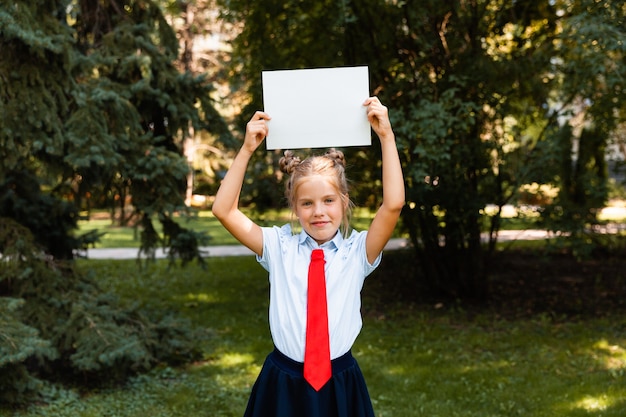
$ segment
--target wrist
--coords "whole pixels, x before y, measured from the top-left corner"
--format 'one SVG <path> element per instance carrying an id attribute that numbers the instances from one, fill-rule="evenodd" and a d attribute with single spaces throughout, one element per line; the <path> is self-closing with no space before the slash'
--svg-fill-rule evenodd
<path id="1" fill-rule="evenodd" d="M 391 131 L 384 134 L 379 135 L 379 139 L 381 142 L 382 143 L 384 142 L 395 143 L 395 134 Z"/>
<path id="2" fill-rule="evenodd" d="M 242 146 L 237 154 L 242 156 L 240 157 L 246 157 L 244 158 L 250 159 L 254 152 L 254 150 L 252 149 L 250 149 L 244 146 Z"/>

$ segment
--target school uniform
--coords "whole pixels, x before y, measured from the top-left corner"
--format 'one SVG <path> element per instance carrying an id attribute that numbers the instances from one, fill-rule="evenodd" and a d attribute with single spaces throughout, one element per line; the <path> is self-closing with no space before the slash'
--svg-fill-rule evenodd
<path id="1" fill-rule="evenodd" d="M 305 232 L 293 236 L 289 223 L 281 227 L 262 227 L 264 244 L 263 255 L 256 260 L 269 272 L 270 292 L 269 323 L 275 349 L 266 359 L 260 374 L 253 388 L 244 417 L 373 417 L 374 413 L 362 373 L 351 353 L 351 348 L 362 328 L 361 307 L 361 291 L 365 278 L 380 264 L 381 254 L 371 265 L 367 260 L 365 242 L 367 232 L 354 232 L 346 239 L 338 232 L 334 238 L 320 246 Z M 306 328 L 308 267 L 312 250 L 317 248 L 324 249 L 332 378 L 318 391 L 314 390 L 303 377 L 303 368 Z"/>

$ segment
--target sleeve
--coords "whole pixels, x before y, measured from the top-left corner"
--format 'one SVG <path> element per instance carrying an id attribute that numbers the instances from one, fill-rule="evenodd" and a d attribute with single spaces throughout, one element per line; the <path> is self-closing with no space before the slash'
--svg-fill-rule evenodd
<path id="1" fill-rule="evenodd" d="M 374 271 L 379 265 L 382 259 L 382 251 L 371 265 L 367 259 L 366 244 L 367 231 L 360 231 L 362 232 L 353 231 L 347 241 L 346 255 L 358 262 L 361 268 L 363 275 L 363 280 Z"/>
<path id="2" fill-rule="evenodd" d="M 365 277 L 369 276 L 380 264 L 382 259 L 383 252 L 381 251 L 377 257 L 371 265 L 367 259 L 366 242 L 367 232 L 362 233 L 363 236 L 361 240 L 362 242 L 362 248 L 360 248 L 360 253 L 362 254 L 365 271 Z"/>
<path id="3" fill-rule="evenodd" d="M 272 260 L 279 256 L 281 251 L 285 246 L 283 244 L 288 237 L 291 236 L 291 228 L 289 224 L 287 224 L 280 227 L 276 226 L 270 227 L 262 227 L 263 237 L 263 252 L 262 256 L 256 255 L 256 260 L 263 268 L 269 272 Z"/>

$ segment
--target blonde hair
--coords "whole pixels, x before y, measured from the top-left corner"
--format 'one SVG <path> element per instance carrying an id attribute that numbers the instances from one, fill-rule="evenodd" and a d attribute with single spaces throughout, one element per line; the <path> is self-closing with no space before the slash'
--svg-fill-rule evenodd
<path id="1" fill-rule="evenodd" d="M 316 156 L 312 156 L 302 160 L 291 151 L 287 150 L 279 162 L 281 171 L 289 175 L 285 185 L 285 196 L 292 211 L 294 212 L 297 190 L 303 180 L 313 175 L 320 175 L 326 178 L 333 187 L 337 190 L 344 205 L 343 219 L 341 225 L 341 230 L 344 237 L 347 237 L 350 229 L 350 223 L 353 205 L 348 196 L 349 192 L 348 182 L 345 172 L 345 160 L 344 155 L 341 151 L 331 148 L 324 155 Z"/>

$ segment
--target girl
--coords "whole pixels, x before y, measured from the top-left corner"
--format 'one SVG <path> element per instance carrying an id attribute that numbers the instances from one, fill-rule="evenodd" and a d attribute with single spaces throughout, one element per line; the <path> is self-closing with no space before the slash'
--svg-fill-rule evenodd
<path id="1" fill-rule="evenodd" d="M 394 229 L 405 201 L 403 175 L 387 108 L 375 97 L 370 97 L 364 103 L 368 120 L 380 140 L 382 153 L 383 201 L 370 226 L 369 231 L 348 233 L 351 204 L 344 170 L 345 164 L 342 152 L 332 150 L 326 154 L 301 161 L 288 151 L 280 161 L 281 169 L 290 175 L 286 185 L 286 195 L 293 213 L 299 221 L 303 231 L 294 235 L 289 224 L 279 227 L 260 227 L 238 209 L 238 201 L 247 165 L 253 153 L 268 134 L 268 114 L 258 111 L 247 124 L 244 142 L 217 193 L 212 209 L 214 214 L 231 234 L 256 254 L 258 262 L 269 272 L 270 290 L 270 329 L 275 350 L 267 357 L 250 397 L 244 417 L 373 417 L 374 413 L 363 376 L 350 350 L 362 327 L 360 293 L 364 280 L 380 263 L 382 252 Z M 315 293 L 327 304 L 318 311 L 306 297 Z M 323 338 L 312 342 L 315 323 L 321 323 Z M 323 257 L 321 271 L 316 275 L 314 264 L 310 259 Z M 310 376 L 320 369 L 323 374 L 317 382 Z M 309 355 L 316 355 L 321 360 L 313 366 Z M 323 276 L 318 284 L 311 284 L 314 275 Z M 309 353 L 317 348 L 320 352 Z M 327 288 L 318 289 L 319 284 Z"/>

